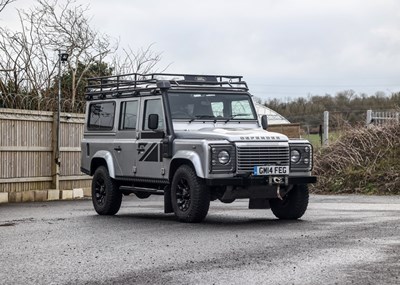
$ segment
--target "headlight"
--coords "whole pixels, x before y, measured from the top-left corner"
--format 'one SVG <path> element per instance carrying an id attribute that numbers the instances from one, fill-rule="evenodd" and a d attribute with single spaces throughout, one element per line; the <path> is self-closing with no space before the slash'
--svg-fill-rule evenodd
<path id="1" fill-rule="evenodd" d="M 296 163 L 299 162 L 299 161 L 301 157 L 300 153 L 299 151 L 295 149 L 296 150 L 291 150 L 290 157 L 292 163 Z"/>
<path id="2" fill-rule="evenodd" d="M 210 159 L 210 173 L 230 173 L 234 172 L 235 166 L 235 146 L 230 144 L 223 144 L 219 145 L 215 144 L 216 145 L 210 145 L 211 156 Z"/>
<path id="3" fill-rule="evenodd" d="M 307 142 L 308 143 L 292 142 L 294 143 L 290 143 L 290 170 L 293 172 L 298 172 L 311 171 L 313 166 L 313 152 L 312 145 Z"/>
<path id="4" fill-rule="evenodd" d="M 230 161 L 230 157 L 229 153 L 225 150 L 221 150 L 223 151 L 220 151 L 218 155 L 218 159 L 219 163 L 220 163 L 224 165 L 226 164 Z"/>

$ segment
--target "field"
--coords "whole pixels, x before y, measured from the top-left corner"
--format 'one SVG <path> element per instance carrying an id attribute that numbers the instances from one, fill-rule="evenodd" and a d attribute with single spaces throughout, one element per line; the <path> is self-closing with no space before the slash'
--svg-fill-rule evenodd
<path id="1" fill-rule="evenodd" d="M 307 135 L 302 135 L 302 138 L 309 140 L 315 150 L 318 150 L 321 146 L 321 139 L 319 135 L 320 134 L 311 134 Z M 342 132 L 338 131 L 334 131 L 336 132 L 330 132 L 329 135 L 329 143 L 332 143 L 336 141 L 339 137 Z"/>

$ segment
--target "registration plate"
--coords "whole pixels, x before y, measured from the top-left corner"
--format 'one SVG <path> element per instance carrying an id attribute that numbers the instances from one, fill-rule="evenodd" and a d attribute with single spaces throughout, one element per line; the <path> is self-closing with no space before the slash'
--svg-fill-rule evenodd
<path id="1" fill-rule="evenodd" d="M 257 176 L 264 175 L 288 175 L 289 173 L 289 166 L 254 166 L 253 173 L 253 174 Z"/>

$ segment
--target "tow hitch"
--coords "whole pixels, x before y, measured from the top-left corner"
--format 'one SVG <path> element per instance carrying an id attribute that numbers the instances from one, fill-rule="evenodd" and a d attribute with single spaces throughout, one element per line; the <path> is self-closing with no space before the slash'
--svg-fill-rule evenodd
<path id="1" fill-rule="evenodd" d="M 281 185 L 288 185 L 288 178 L 287 176 L 283 177 L 278 176 L 280 177 L 274 176 L 275 177 L 271 177 L 273 176 L 269 177 L 269 184 L 272 185 L 276 185 L 277 187 L 276 194 L 277 192 L 277 198 L 280 198 L 278 199 L 283 200 L 281 193 Z"/>

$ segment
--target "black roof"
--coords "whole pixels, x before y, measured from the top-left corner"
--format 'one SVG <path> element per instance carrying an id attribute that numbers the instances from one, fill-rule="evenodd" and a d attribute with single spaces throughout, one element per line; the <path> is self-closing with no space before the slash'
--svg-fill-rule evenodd
<path id="1" fill-rule="evenodd" d="M 242 80 L 242 76 L 208 75 L 182 74 L 162 73 L 152 73 L 146 74 L 133 73 L 121 75 L 100 77 L 88 79 L 88 83 L 85 94 L 87 100 L 98 99 L 103 99 L 113 97 L 132 97 L 147 94 L 155 94 L 162 89 L 187 90 L 200 91 L 200 90 L 215 91 L 248 91 L 247 83 Z"/>

